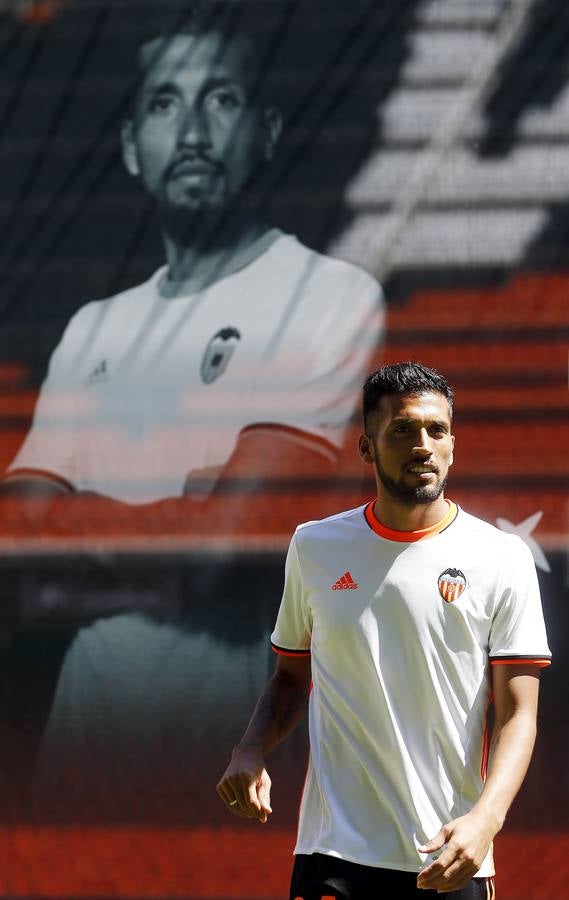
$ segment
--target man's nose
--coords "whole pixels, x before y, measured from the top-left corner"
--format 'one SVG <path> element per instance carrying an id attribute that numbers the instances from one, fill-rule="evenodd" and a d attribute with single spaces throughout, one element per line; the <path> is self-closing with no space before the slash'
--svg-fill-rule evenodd
<path id="1" fill-rule="evenodd" d="M 419 431 L 414 444 L 413 451 L 417 456 L 429 456 L 431 453 L 431 449 L 428 430 L 424 428 Z"/>
<path id="2" fill-rule="evenodd" d="M 203 111 L 197 108 L 193 108 L 187 111 L 180 124 L 178 136 L 178 141 L 180 145 L 188 147 L 197 147 L 210 146 L 211 139 L 208 121 L 206 116 Z"/>

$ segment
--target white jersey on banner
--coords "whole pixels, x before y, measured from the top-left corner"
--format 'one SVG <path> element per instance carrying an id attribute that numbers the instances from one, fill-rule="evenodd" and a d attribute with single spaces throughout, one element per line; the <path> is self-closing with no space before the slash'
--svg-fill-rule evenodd
<path id="1" fill-rule="evenodd" d="M 166 270 L 162 268 L 147 282 L 107 300 L 91 302 L 76 312 L 53 355 L 36 409 L 33 426 L 9 470 L 41 470 L 56 475 L 77 490 L 87 490 L 130 503 L 143 503 L 181 495 L 193 483 L 206 494 L 234 449 L 239 432 L 250 424 L 276 424 L 300 431 L 324 450 L 340 444 L 346 424 L 356 405 L 360 381 L 380 337 L 383 313 L 379 286 L 366 272 L 352 265 L 320 255 L 274 229 L 272 245 L 242 269 L 198 293 L 172 298 L 161 297 L 159 286 Z"/>
<path id="2" fill-rule="evenodd" d="M 105 301 L 91 303 L 76 313 L 53 356 L 30 434 L 10 469 L 45 470 L 69 482 L 76 490 L 88 490 L 131 503 L 141 503 L 181 495 L 189 483 L 211 487 L 231 454 L 241 430 L 250 425 L 287 426 L 292 438 L 333 455 L 356 405 L 360 384 L 382 333 L 381 288 L 365 271 L 306 249 L 293 237 L 274 231 L 271 245 L 242 269 L 196 294 L 166 300 L 160 293 L 161 269 L 147 283 Z M 66 652 L 39 757 L 36 785 L 46 808 L 64 816 L 88 808 L 96 816 L 106 790 L 124 815 L 121 791 L 143 796 L 149 782 L 156 783 L 157 802 L 167 817 L 182 805 L 188 816 L 202 816 L 198 793 L 211 794 L 202 764 L 221 765 L 215 754 L 226 746 L 268 673 L 267 637 L 272 625 L 262 584 L 248 589 L 242 612 L 238 595 L 219 561 L 205 560 L 193 584 L 180 588 L 172 571 L 174 593 L 182 591 L 187 610 L 173 621 L 137 612 L 103 617 L 79 629 Z"/>
<path id="3" fill-rule="evenodd" d="M 313 686 L 309 716 L 311 756 L 302 802 L 296 853 L 325 853 L 365 865 L 417 872 L 426 860 L 416 849 L 434 836 L 443 824 L 470 811 L 482 791 L 486 759 L 486 715 L 490 697 L 489 666 L 511 662 L 547 665 L 550 660 L 534 563 L 530 551 L 518 537 L 509 535 L 449 504 L 448 513 L 439 524 L 419 533 L 388 530 L 376 519 L 372 504 L 298 527 L 289 549 L 284 593 L 272 640 L 274 650 L 285 654 L 311 653 Z M 490 850 L 477 875 L 488 876 L 494 873 Z"/>

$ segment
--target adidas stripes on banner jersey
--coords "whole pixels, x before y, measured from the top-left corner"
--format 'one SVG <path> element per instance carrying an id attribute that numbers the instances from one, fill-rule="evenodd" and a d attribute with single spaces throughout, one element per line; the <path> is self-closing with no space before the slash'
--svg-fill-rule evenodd
<path id="1" fill-rule="evenodd" d="M 547 665 L 550 660 L 535 569 L 530 551 L 519 537 L 507 534 L 451 505 L 443 521 L 422 532 L 395 532 L 380 525 L 370 505 L 298 527 L 289 549 L 283 598 L 271 641 L 277 653 L 311 654 L 313 686 L 309 716 L 311 755 L 301 806 L 296 853 L 325 853 L 366 865 L 418 872 L 426 858 L 416 848 L 434 836 L 443 824 L 470 811 L 482 791 L 486 749 L 486 716 L 490 695 L 489 665 L 510 662 Z M 481 877 L 494 874 L 491 851 L 478 872 Z"/>

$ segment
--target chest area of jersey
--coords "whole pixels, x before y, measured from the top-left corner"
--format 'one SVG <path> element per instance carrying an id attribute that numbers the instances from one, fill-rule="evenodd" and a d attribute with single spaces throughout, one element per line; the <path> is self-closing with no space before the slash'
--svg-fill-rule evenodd
<path id="1" fill-rule="evenodd" d="M 149 392 L 168 393 L 175 396 L 189 388 L 194 392 L 201 391 L 206 399 L 219 392 L 237 395 L 250 387 L 265 357 L 269 357 L 274 328 L 269 317 L 253 316 L 246 304 L 216 303 L 209 309 L 204 301 L 200 305 L 182 304 L 176 307 L 176 300 L 168 306 L 163 304 L 140 320 L 127 323 L 123 321 L 105 329 L 92 344 L 86 357 L 81 363 L 81 382 L 85 389 L 94 395 L 106 395 L 105 400 L 126 392 L 132 397 L 139 393 L 147 396 Z"/>
<path id="2" fill-rule="evenodd" d="M 401 633 L 414 635 L 419 642 L 437 634 L 441 638 L 462 633 L 468 645 L 468 635 L 477 640 L 487 640 L 492 600 L 490 587 L 468 555 L 449 547 L 448 551 L 411 547 L 401 550 L 378 552 L 362 552 L 356 549 L 342 555 L 338 548 L 333 561 L 319 562 L 312 571 L 308 595 L 315 633 L 323 639 L 335 637 L 340 640 L 368 629 L 379 629 L 396 640 Z"/>
<path id="3" fill-rule="evenodd" d="M 242 325 L 228 322 L 224 325 L 198 329 L 186 327 L 181 331 L 165 335 L 158 332 L 148 335 L 138 344 L 131 344 L 114 339 L 106 346 L 101 345 L 93 349 L 83 366 L 82 381 L 84 388 L 94 396 L 101 395 L 116 396 L 117 392 L 128 392 L 130 396 L 139 392 L 146 395 L 150 391 L 173 391 L 177 393 L 190 386 L 194 389 L 205 389 L 209 395 L 222 387 L 226 390 L 237 380 L 240 388 L 249 381 L 247 360 L 251 360 L 259 351 L 259 344 L 255 337 L 245 333 Z M 231 379 L 225 378 L 226 373 L 231 373 Z"/>

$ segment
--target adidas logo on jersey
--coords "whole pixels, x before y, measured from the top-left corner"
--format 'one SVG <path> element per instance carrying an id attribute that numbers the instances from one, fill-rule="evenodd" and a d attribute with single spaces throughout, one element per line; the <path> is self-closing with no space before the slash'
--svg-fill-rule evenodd
<path id="1" fill-rule="evenodd" d="M 343 576 L 335 582 L 332 586 L 332 590 L 354 590 L 358 588 L 358 583 L 354 581 L 349 571 L 346 571 Z"/>
<path id="2" fill-rule="evenodd" d="M 105 358 L 97 364 L 91 372 L 86 381 L 87 385 L 95 383 L 106 379 L 108 375 L 108 371 L 107 362 Z"/>

